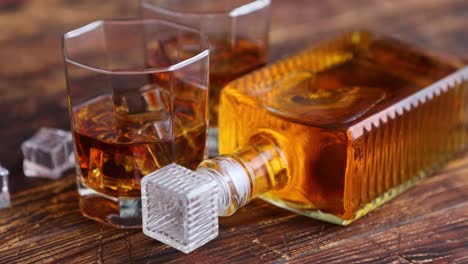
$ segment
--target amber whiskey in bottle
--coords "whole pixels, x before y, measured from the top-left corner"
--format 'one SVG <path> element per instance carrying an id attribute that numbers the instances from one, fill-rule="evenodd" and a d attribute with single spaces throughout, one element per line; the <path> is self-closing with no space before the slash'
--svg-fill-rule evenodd
<path id="1" fill-rule="evenodd" d="M 429 175 L 468 146 L 468 68 L 451 59 L 442 59 L 398 41 L 364 32 L 352 32 L 329 42 L 304 51 L 231 82 L 222 92 L 220 105 L 219 142 L 221 156 L 202 162 L 195 173 L 173 164 L 152 174 L 144 180 L 142 191 L 146 202 L 143 206 L 143 227 L 146 234 L 188 253 L 217 235 L 217 217 L 231 214 L 257 196 L 280 207 L 311 217 L 338 224 L 347 225 L 400 193 L 425 176 Z M 154 200 L 164 198 L 169 204 L 179 200 L 182 193 L 186 203 L 181 206 L 154 206 Z M 175 235 L 169 220 L 174 218 L 183 224 Z M 185 177 L 185 182 L 197 181 L 196 187 L 179 185 Z M 164 196 L 166 192 L 176 193 L 180 196 Z M 186 214 L 176 214 L 177 209 Z"/>
<path id="2" fill-rule="evenodd" d="M 263 198 L 275 204 L 302 214 L 341 224 L 347 224 L 400 193 L 422 177 L 431 173 L 452 157 L 466 148 L 468 143 L 468 69 L 459 70 L 460 65 L 435 58 L 398 41 L 361 32 L 354 32 L 318 47 L 306 51 L 236 81 L 224 90 L 220 112 L 220 153 L 229 153 L 247 144 L 250 138 L 262 129 L 273 131 L 286 139 L 279 147 L 287 165 L 287 181 L 284 186 L 264 194 Z"/>

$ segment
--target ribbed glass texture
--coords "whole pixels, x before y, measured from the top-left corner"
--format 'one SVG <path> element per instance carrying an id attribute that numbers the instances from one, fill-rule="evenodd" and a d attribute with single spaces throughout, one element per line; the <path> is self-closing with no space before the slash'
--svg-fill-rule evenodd
<path id="1" fill-rule="evenodd" d="M 142 186 L 142 206 L 143 232 L 149 236 L 186 253 L 190 252 L 203 245 L 218 236 L 218 188 L 214 179 L 206 175 L 200 174 L 175 164 L 171 164 L 144 177 L 141 182 Z"/>
<path id="2" fill-rule="evenodd" d="M 395 196 L 412 185 L 419 179 L 432 173 L 443 165 L 456 154 L 466 149 L 468 132 L 468 82 L 468 67 L 455 76 L 434 84 L 413 97 L 415 100 L 406 100 L 392 108 L 375 116 L 365 124 L 359 124 L 349 129 L 350 145 L 348 152 L 346 178 L 344 194 L 345 200 L 345 208 L 351 211 L 358 210 L 356 218 Z"/>

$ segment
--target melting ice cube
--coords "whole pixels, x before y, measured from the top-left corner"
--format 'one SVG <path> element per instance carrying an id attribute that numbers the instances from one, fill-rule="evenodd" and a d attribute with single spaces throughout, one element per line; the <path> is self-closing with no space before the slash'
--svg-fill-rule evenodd
<path id="1" fill-rule="evenodd" d="M 53 179 L 57 179 L 61 176 L 63 172 L 73 167 L 74 163 L 73 149 L 72 136 L 70 132 L 51 128 L 41 128 L 34 136 L 24 142 L 21 147 L 24 157 L 23 166 L 24 174 L 29 177 L 41 177 Z"/>

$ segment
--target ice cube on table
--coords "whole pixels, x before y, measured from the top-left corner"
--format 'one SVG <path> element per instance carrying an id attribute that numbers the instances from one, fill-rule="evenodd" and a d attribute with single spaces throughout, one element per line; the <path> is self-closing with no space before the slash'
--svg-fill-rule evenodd
<path id="1" fill-rule="evenodd" d="M 10 195 L 8 189 L 8 181 L 9 171 L 0 165 L 0 209 L 10 207 Z"/>
<path id="2" fill-rule="evenodd" d="M 23 165 L 24 174 L 29 177 L 47 178 L 56 179 L 60 178 L 63 172 L 73 167 L 74 165 L 73 147 L 72 136 L 70 132 L 58 129 L 50 128 L 42 128 L 29 139 L 22 143 L 21 148 L 24 156 Z"/>

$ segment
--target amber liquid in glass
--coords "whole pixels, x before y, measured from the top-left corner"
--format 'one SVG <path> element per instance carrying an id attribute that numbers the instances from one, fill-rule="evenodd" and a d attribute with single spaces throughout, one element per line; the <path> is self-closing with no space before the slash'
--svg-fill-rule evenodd
<path id="1" fill-rule="evenodd" d="M 206 125 L 202 122 L 194 124 L 191 115 L 185 115 L 183 111 L 176 112 L 174 119 L 174 129 L 168 120 L 164 121 L 150 113 L 138 114 L 132 117 L 122 116 L 120 121 L 119 115 L 114 113 L 112 100 L 110 96 L 101 96 L 81 106 L 73 112 L 75 125 L 74 134 L 76 144 L 77 158 L 79 162 L 81 175 L 79 179 L 84 184 L 100 193 L 115 197 L 122 196 L 140 196 L 140 180 L 145 175 L 172 162 L 176 162 L 189 168 L 196 168 L 197 164 L 203 159 L 206 133 Z M 182 107 L 186 108 L 190 106 L 175 100 L 175 110 Z M 133 125 L 142 129 L 132 129 Z M 189 108 L 185 113 L 190 113 Z"/>
<path id="2" fill-rule="evenodd" d="M 429 174 L 468 146 L 468 84 L 459 80 L 451 85 L 430 85 L 456 71 L 458 66 L 451 62 L 440 61 L 393 40 L 374 36 L 365 32 L 354 32 L 324 45 L 300 53 L 233 82 L 224 89 L 221 96 L 219 134 L 220 153 L 230 153 L 240 147 L 248 144 L 249 138 L 263 130 L 269 130 L 281 136 L 279 147 L 288 164 L 288 179 L 286 185 L 264 194 L 263 198 L 272 203 L 301 214 L 340 224 L 347 224 L 400 193 L 421 177 Z"/>

